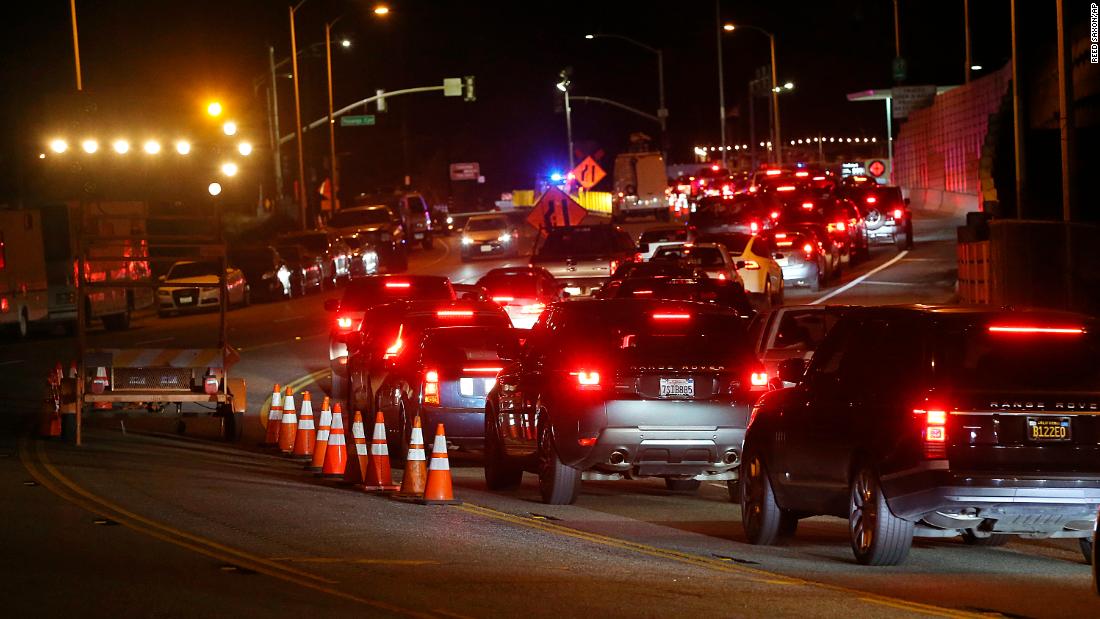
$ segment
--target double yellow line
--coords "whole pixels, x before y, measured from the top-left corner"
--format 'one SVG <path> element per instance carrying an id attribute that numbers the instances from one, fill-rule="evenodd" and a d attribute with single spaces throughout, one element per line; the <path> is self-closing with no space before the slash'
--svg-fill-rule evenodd
<path id="1" fill-rule="evenodd" d="M 34 442 L 33 451 L 30 440 L 25 437 L 19 440 L 19 453 L 22 464 L 37 482 L 61 498 L 87 511 L 115 521 L 129 529 L 232 565 L 238 566 L 329 595 L 395 614 L 411 617 L 426 618 L 434 616 L 373 599 L 365 598 L 335 587 L 339 582 L 287 566 L 166 525 L 132 512 L 84 489 L 59 471 L 50 461 L 41 441 Z"/>
<path id="2" fill-rule="evenodd" d="M 322 369 L 303 376 L 281 387 L 284 391 L 288 388 L 295 392 L 324 378 L 331 374 L 331 369 Z M 266 429 L 271 405 L 271 395 L 269 395 L 261 407 L 259 414 L 260 423 Z"/>

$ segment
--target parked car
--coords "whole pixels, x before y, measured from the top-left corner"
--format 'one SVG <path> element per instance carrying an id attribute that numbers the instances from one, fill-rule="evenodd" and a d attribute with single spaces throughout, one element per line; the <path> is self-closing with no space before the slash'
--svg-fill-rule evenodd
<path id="1" fill-rule="evenodd" d="M 475 257 L 500 255 L 506 257 L 514 257 L 518 255 L 519 249 L 519 232 L 504 215 L 477 215 L 469 218 L 462 232 L 460 241 L 461 245 L 460 253 L 462 261 L 468 261 Z"/>
<path id="2" fill-rule="evenodd" d="M 350 250 L 347 245 L 340 241 L 338 237 L 325 230 L 309 230 L 282 234 L 276 240 L 276 245 L 297 245 L 303 247 L 306 253 L 320 258 L 322 269 L 322 284 L 324 288 L 330 288 L 346 282 L 350 277 L 349 261 Z"/>
<path id="3" fill-rule="evenodd" d="M 629 234 L 619 226 L 605 225 L 585 225 L 554 228 L 534 247 L 530 265 L 545 268 L 563 287 L 564 291 L 574 296 L 590 294 L 606 282 L 619 265 L 632 260 L 637 249 Z"/>
<path id="4" fill-rule="evenodd" d="M 252 300 L 279 300 L 291 297 L 291 272 L 284 260 L 272 246 L 248 246 L 231 248 L 228 253 L 229 265 L 241 270 L 249 287 Z"/>
<path id="5" fill-rule="evenodd" d="M 218 309 L 220 305 L 221 291 L 218 274 L 220 267 L 218 263 L 213 261 L 180 261 L 173 264 L 166 275 L 161 278 L 156 295 L 157 299 L 158 315 L 162 317 L 179 313 Z M 230 266 L 225 272 L 228 306 L 247 306 L 250 301 L 249 286 L 241 270 Z"/>
<path id="6" fill-rule="evenodd" d="M 749 348 L 742 317 L 702 303 L 629 299 L 581 299 L 552 304 L 532 329 L 518 357 L 502 369 L 486 401 L 485 478 L 490 490 L 516 489 L 525 470 L 537 473 L 542 501 L 552 504 L 574 503 L 580 488 L 582 474 L 601 479 L 661 477 L 672 491 L 695 491 L 703 480 L 736 480 L 744 429 L 751 404 L 767 386 L 767 376 Z"/>
<path id="7" fill-rule="evenodd" d="M 401 220 L 385 205 L 378 204 L 341 209 L 328 220 L 327 228 L 337 236 L 355 235 L 374 246 L 378 255 L 380 268 L 388 273 L 402 273 L 408 268 L 406 239 L 407 235 L 405 227 Z"/>
<path id="8" fill-rule="evenodd" d="M 311 292 L 318 292 L 323 290 L 325 276 L 323 256 L 311 252 L 300 245 L 289 243 L 282 243 L 275 246 L 277 250 L 284 260 L 289 272 L 290 293 L 292 297 L 301 297 Z"/>
<path id="9" fill-rule="evenodd" d="M 1083 315 L 1049 311 L 1012 311 L 998 308 L 922 305 L 849 309 L 827 335 L 806 370 L 802 358 L 780 362 L 779 378 L 799 385 L 767 394 L 755 405 L 745 440 L 741 499 L 744 529 L 751 544 L 772 544 L 780 534 L 794 534 L 799 518 L 829 514 L 848 520 L 850 541 L 857 562 L 869 565 L 893 565 L 905 561 L 914 537 L 951 538 L 959 535 L 967 545 L 1001 545 L 1014 536 L 1078 539 L 1085 560 L 1092 559 L 1092 534 L 1100 501 L 1100 364 L 1100 323 Z"/>

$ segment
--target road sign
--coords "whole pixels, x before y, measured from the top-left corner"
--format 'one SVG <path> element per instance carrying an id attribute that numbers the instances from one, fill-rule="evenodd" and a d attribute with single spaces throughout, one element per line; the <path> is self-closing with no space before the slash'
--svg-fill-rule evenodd
<path id="1" fill-rule="evenodd" d="M 892 98 L 891 109 L 893 117 L 897 119 L 905 119 L 914 111 L 931 106 L 935 99 L 937 92 L 937 87 L 933 85 L 923 86 L 897 86 L 890 90 Z"/>
<path id="2" fill-rule="evenodd" d="M 376 119 L 374 115 L 346 115 L 340 117 L 340 124 L 342 127 L 357 126 L 374 126 Z"/>
<path id="3" fill-rule="evenodd" d="M 573 175 L 579 184 L 586 189 L 590 189 L 601 181 L 606 176 L 606 172 L 589 155 L 572 171 Z"/>
<path id="4" fill-rule="evenodd" d="M 446 78 L 443 80 L 444 96 L 463 96 L 463 78 Z"/>
<path id="5" fill-rule="evenodd" d="M 866 165 L 866 170 L 869 175 L 876 178 L 883 176 L 887 170 L 887 166 L 885 162 L 881 160 L 871 160 Z"/>
<path id="6" fill-rule="evenodd" d="M 454 163 L 450 164 L 450 180 L 455 181 L 461 181 L 470 180 L 477 181 L 480 175 L 479 162 L 463 162 L 461 163 Z"/>
<path id="7" fill-rule="evenodd" d="M 537 201 L 526 221 L 535 228 L 550 229 L 557 227 L 579 225 L 588 212 L 567 193 L 555 187 L 551 187 Z"/>
<path id="8" fill-rule="evenodd" d="M 902 82 L 906 80 L 907 76 L 907 63 L 905 59 L 901 57 L 895 57 L 892 63 L 892 72 L 895 82 Z"/>

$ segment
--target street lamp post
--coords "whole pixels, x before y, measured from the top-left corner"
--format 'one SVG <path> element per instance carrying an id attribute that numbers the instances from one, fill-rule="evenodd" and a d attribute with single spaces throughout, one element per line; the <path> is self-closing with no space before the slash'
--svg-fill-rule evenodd
<path id="1" fill-rule="evenodd" d="M 574 157 L 574 147 L 572 134 L 571 117 L 571 109 L 569 91 L 571 84 L 569 77 L 569 70 L 565 69 L 560 72 L 561 81 L 556 86 L 564 95 L 564 109 L 566 122 L 568 149 L 568 156 L 569 170 L 571 171 L 575 168 Z"/>
<path id="2" fill-rule="evenodd" d="M 665 102 L 664 67 L 662 50 L 646 44 L 625 35 L 600 33 L 598 34 L 586 34 L 585 39 L 592 40 L 599 38 L 618 39 L 634 45 L 655 55 L 657 59 L 658 99 L 658 105 L 657 116 L 659 120 L 661 135 L 662 151 L 665 151 L 665 142 L 667 130 L 667 120 L 668 112 Z"/>
<path id="3" fill-rule="evenodd" d="M 330 145 L 330 187 L 331 205 L 334 213 L 339 210 L 338 187 L 338 169 L 335 139 L 335 127 L 333 113 L 333 91 L 332 68 L 331 39 L 331 27 L 344 16 L 340 16 L 333 20 L 325 23 L 326 69 L 327 80 L 328 122 Z"/>
<path id="4" fill-rule="evenodd" d="M 295 13 L 308 0 L 301 0 L 295 5 L 289 7 L 290 32 L 291 40 L 291 54 L 295 107 L 295 131 L 297 146 L 298 170 L 298 178 L 297 197 L 299 202 L 300 224 L 302 229 L 308 229 L 307 195 L 305 190 L 304 155 L 301 114 L 299 79 L 295 24 Z"/>
<path id="5" fill-rule="evenodd" d="M 731 33 L 738 28 L 754 30 L 763 34 L 769 38 L 772 91 L 771 96 L 771 103 L 773 118 L 774 144 L 777 164 L 782 165 L 782 141 L 780 125 L 780 114 L 778 100 L 780 88 L 777 82 L 777 69 L 775 39 L 774 34 L 757 26 L 726 24 L 721 29 Z M 725 118 L 723 110 L 723 143 L 725 142 L 724 135 Z M 719 45 L 719 61 L 721 61 L 721 45 Z M 721 72 L 719 81 L 721 85 Z"/>
<path id="6" fill-rule="evenodd" d="M 730 25 L 722 26 L 720 0 L 715 0 L 717 43 L 717 59 L 720 114 L 720 147 L 722 167 L 728 169 L 727 163 L 726 134 L 726 114 L 724 90 L 724 77 L 722 47 L 722 33 L 723 29 L 728 31 L 733 29 Z"/>

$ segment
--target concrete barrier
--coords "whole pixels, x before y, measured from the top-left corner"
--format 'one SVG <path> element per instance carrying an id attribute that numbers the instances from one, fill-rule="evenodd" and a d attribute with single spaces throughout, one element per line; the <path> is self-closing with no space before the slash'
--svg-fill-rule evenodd
<path id="1" fill-rule="evenodd" d="M 910 205 L 913 210 L 943 213 L 958 216 L 963 216 L 968 212 L 980 210 L 978 196 L 974 195 L 933 189 L 915 188 L 903 188 L 903 194 L 910 199 Z"/>

